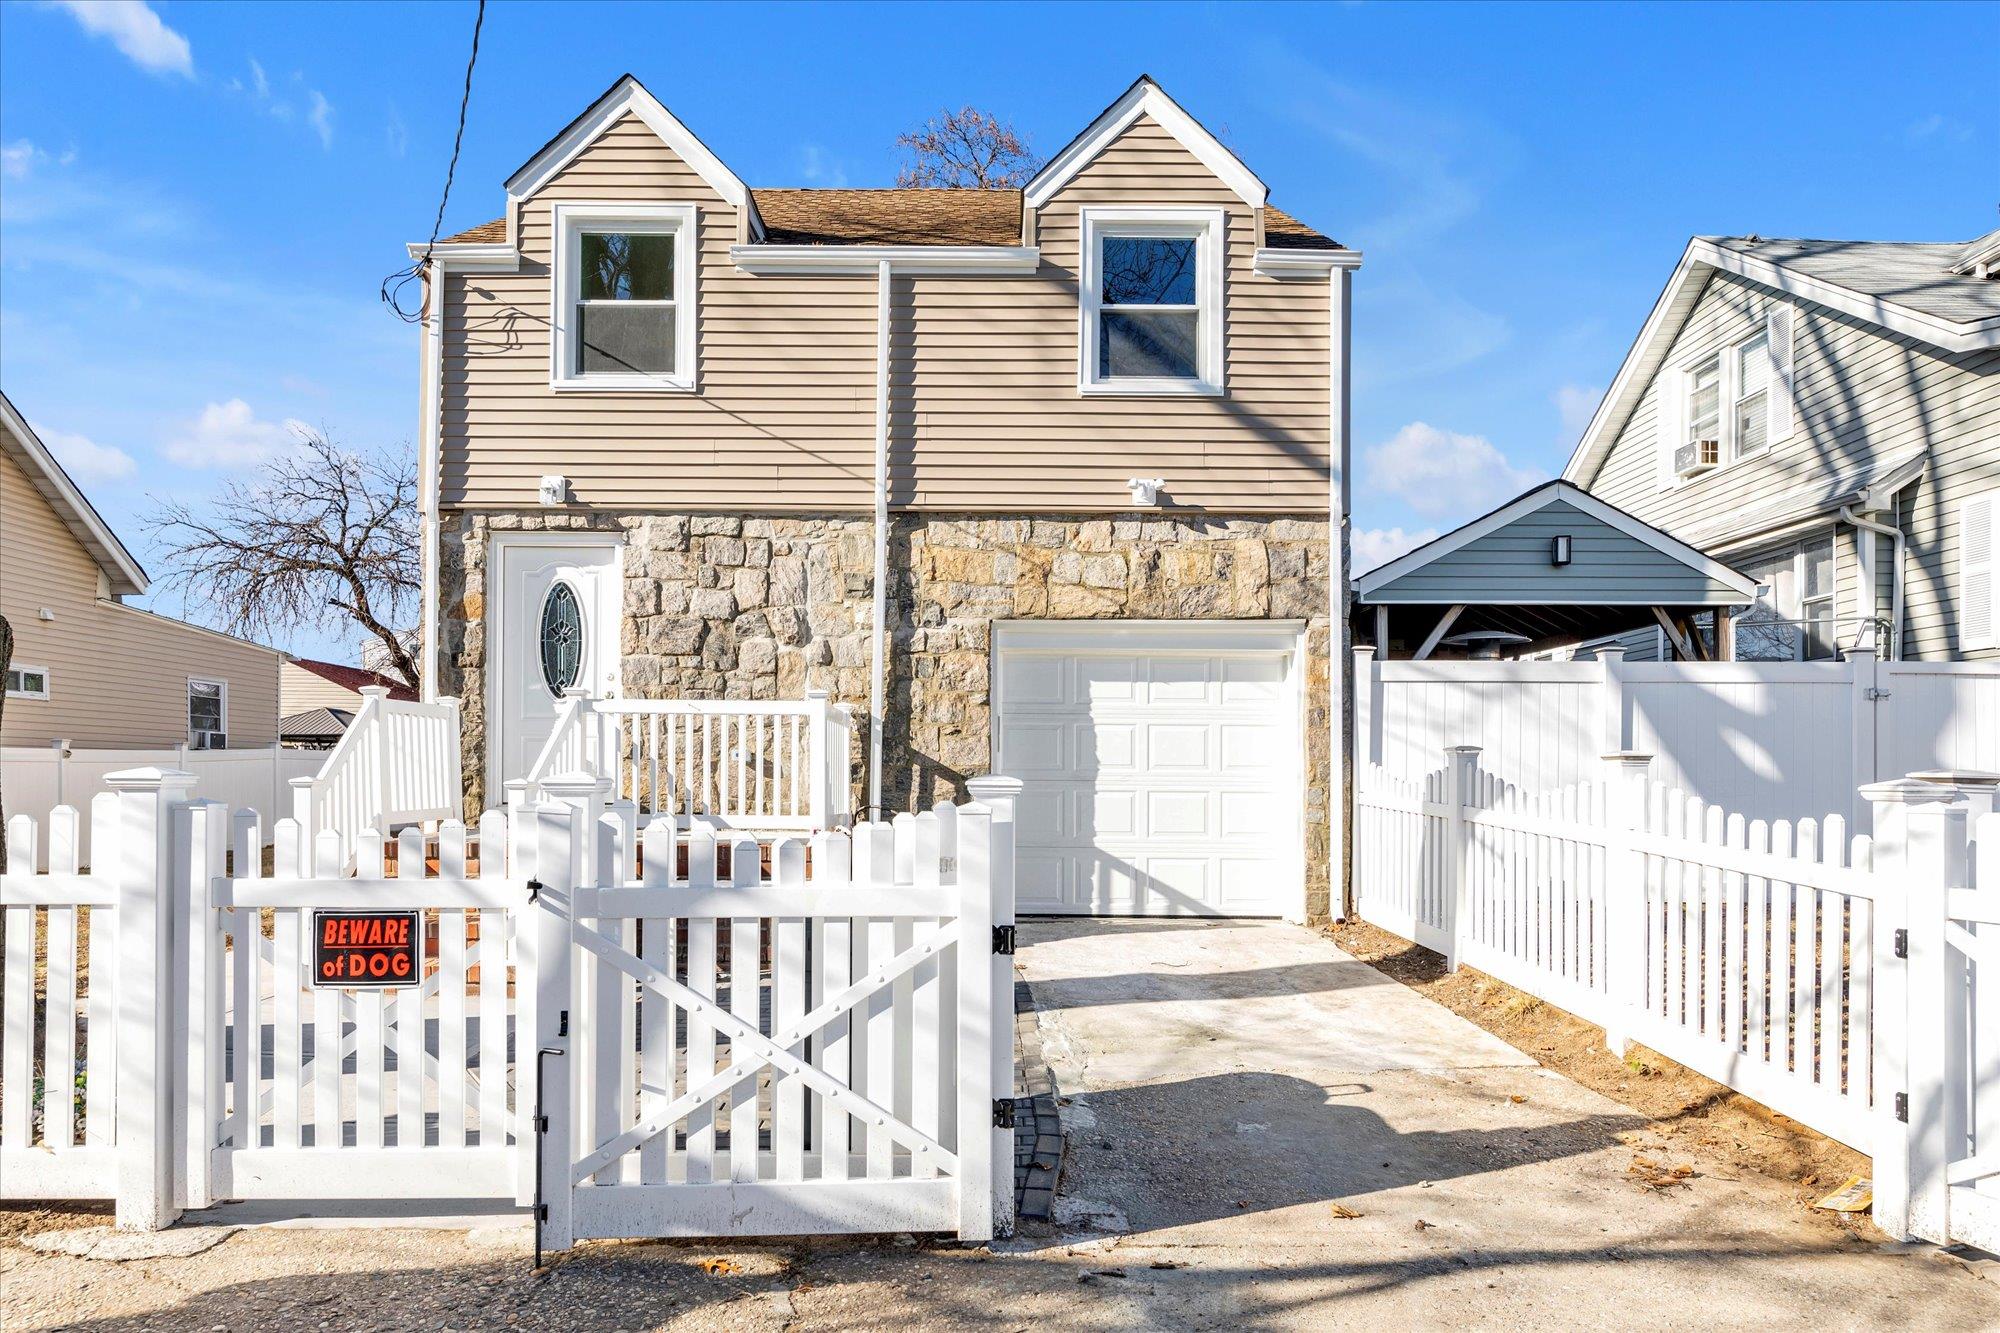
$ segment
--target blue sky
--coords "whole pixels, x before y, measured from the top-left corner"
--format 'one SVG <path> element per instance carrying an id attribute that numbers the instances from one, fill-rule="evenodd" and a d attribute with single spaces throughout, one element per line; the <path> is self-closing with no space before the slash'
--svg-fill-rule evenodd
<path id="1" fill-rule="evenodd" d="M 1357 544 L 1361 560 L 1462 520 L 1558 468 L 1691 233 L 1910 239 L 1965 239 L 2000 224 L 2000 96 L 1976 74 L 1970 34 L 2000 21 L 2000 6 L 1508 6 L 696 7 L 509 3 L 490 8 L 448 231 L 499 215 L 503 177 L 629 68 L 752 185 L 891 184 L 895 135 L 944 107 L 972 103 L 1011 119 L 1043 153 L 1055 151 L 1140 72 L 1149 72 L 1271 184 L 1273 202 L 1367 254 L 1356 287 Z M 427 232 L 448 157 L 473 5 L 128 3 L 114 5 L 0 4 L 0 382 L 144 561 L 149 496 L 203 497 L 225 476 L 282 446 L 289 420 L 322 427 L 354 445 L 410 441 L 418 417 L 416 333 L 380 308 L 377 285 Z M 300 630 L 278 646 L 351 660 L 356 637 Z"/>

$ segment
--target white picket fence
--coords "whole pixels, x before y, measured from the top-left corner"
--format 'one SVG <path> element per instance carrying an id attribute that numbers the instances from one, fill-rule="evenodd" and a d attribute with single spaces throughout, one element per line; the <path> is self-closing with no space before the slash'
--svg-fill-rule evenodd
<path id="1" fill-rule="evenodd" d="M 1598 756 L 1626 749 L 1652 754 L 1656 780 L 1726 809 L 1792 820 L 1838 813 L 1857 823 L 1856 790 L 1869 783 L 1927 770 L 2000 770 L 2000 662 L 1882 662 L 1863 649 L 1839 661 L 1626 663 L 1621 649 L 1607 648 L 1593 661 L 1381 661 L 1365 646 L 1355 654 L 1356 759 L 1384 766 L 1402 779 L 1416 779 L 1436 766 L 1437 753 L 1451 745 L 1480 745 L 1488 770 L 1528 791 L 1546 791 L 1596 778 Z"/>
<path id="2" fill-rule="evenodd" d="M 801 701 L 703 700 L 596 698 L 579 689 L 566 696 L 550 736 L 526 775 L 505 784 L 510 807 L 537 800 L 543 782 L 552 775 L 581 772 L 609 779 L 614 797 L 632 802 L 643 816 L 672 815 L 684 825 L 697 817 L 719 827 L 765 833 L 804 833 L 844 826 L 852 819 L 849 754 L 852 723 L 847 706 L 832 703 L 825 691 L 813 690 Z"/>
<path id="3" fill-rule="evenodd" d="M 1651 780 L 1651 756 L 1617 752 L 1600 760 L 1601 777 L 1530 793 L 1485 770 L 1479 747 L 1450 746 L 1430 773 L 1412 781 L 1371 763 L 1358 767 L 1354 880 L 1362 917 L 1601 1025 L 1618 1054 L 1634 1040 L 1875 1157 L 1877 1218 L 1891 1232 L 1992 1243 L 2000 1234 L 2000 1151 L 2000 985 L 1977 986 L 1978 923 L 2000 921 L 2000 827 L 1990 778 L 1966 775 L 1971 787 L 1914 779 L 1868 786 L 1859 795 L 1879 836 L 1849 835 L 1845 818 L 1752 820 Z M 2000 927 L 1987 927 L 1986 953 L 1995 954 Z"/>

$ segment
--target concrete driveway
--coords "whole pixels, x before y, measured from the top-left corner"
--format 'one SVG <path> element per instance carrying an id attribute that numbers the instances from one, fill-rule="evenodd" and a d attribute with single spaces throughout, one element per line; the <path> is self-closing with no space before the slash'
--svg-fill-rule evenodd
<path id="1" fill-rule="evenodd" d="M 1660 1165 L 1693 1167 L 1687 1185 L 1654 1190 L 1628 1174 L 1646 1141 L 1645 1119 L 1565 1078 L 1343 953 L 1318 934 L 1280 924 L 1075 920 L 1026 923 L 1022 963 L 1038 1004 L 1045 1051 L 1064 1097 L 1069 1150 L 1058 1214 L 1070 1234 L 1096 1234 L 1135 1321 L 1155 1326 L 1316 1327 L 1449 1321 L 1458 1325 L 1623 1326 L 1991 1327 L 2000 1324 L 2000 1288 L 1935 1251 L 1904 1251 L 1803 1209 L 1780 1184 L 1680 1154 Z"/>

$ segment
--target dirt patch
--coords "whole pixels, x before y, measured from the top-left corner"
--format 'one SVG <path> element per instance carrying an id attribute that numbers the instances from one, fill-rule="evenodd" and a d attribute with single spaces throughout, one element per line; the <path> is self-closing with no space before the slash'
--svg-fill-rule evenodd
<path id="1" fill-rule="evenodd" d="M 1539 1063 L 1650 1118 L 1655 1124 L 1626 1136 L 1628 1144 L 1647 1153 L 1634 1181 L 1656 1189 L 1676 1182 L 1674 1152 L 1698 1147 L 1727 1169 L 1755 1172 L 1787 1184 L 1801 1204 L 1818 1200 L 1850 1176 L 1870 1174 L 1869 1158 L 1638 1044 L 1623 1061 L 1606 1050 L 1603 1029 L 1468 966 L 1448 975 L 1441 955 L 1366 923 L 1348 919 L 1324 931 L 1343 950 L 1535 1058 Z M 1841 1225 L 1837 1214 L 1821 1214 L 1830 1224 Z"/>

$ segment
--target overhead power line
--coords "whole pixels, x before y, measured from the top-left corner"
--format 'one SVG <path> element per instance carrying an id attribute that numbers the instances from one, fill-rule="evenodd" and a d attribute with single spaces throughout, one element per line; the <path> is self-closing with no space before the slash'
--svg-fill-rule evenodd
<path id="1" fill-rule="evenodd" d="M 421 304 L 414 309 L 404 309 L 404 293 L 411 284 L 419 279 L 430 260 L 441 229 L 463 143 L 473 79 L 480 43 L 486 0 L 479 0 L 466 71 L 454 142 L 441 197 L 431 234 L 421 258 L 385 278 L 381 288 L 381 298 L 398 318 L 407 323 L 419 322 L 423 314 Z"/>

